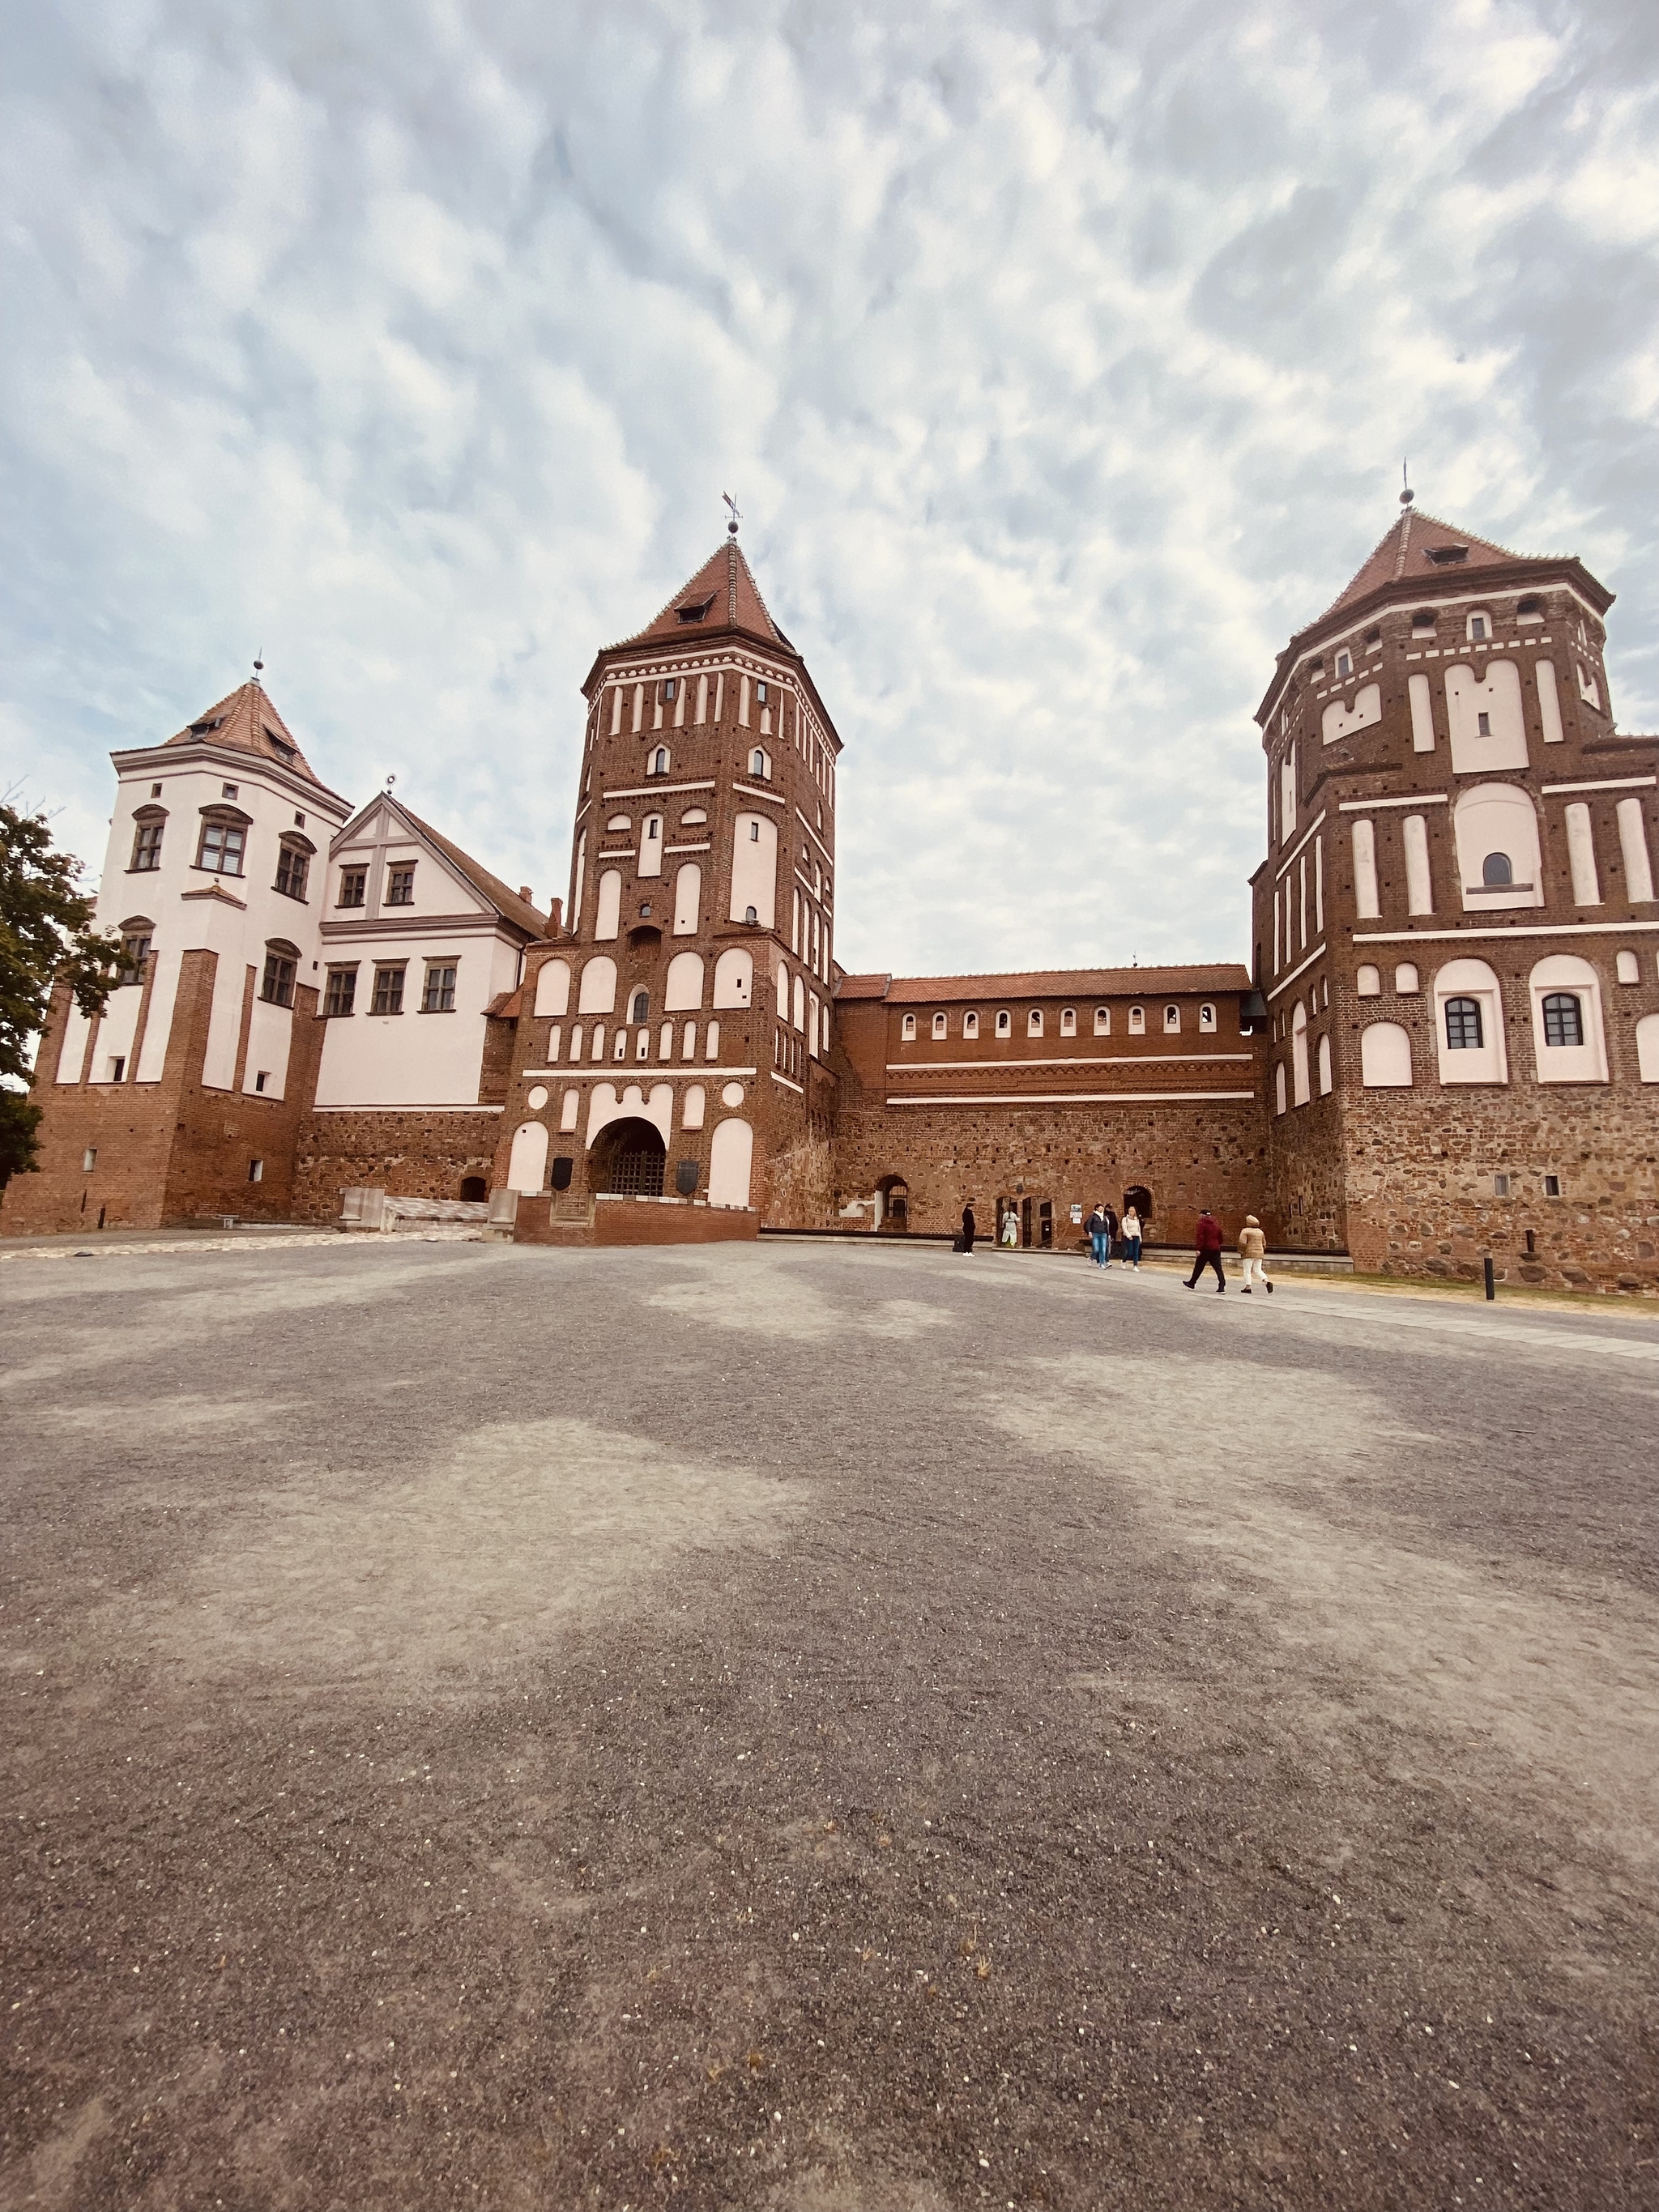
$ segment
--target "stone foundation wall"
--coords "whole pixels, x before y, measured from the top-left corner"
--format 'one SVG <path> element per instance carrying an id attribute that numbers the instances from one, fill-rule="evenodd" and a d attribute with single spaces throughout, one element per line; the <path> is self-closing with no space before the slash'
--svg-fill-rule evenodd
<path id="1" fill-rule="evenodd" d="M 1279 1232 L 1267 1212 L 1267 1134 L 1258 1106 L 1245 1101 L 1150 1107 L 1092 1104 L 929 1108 L 890 1108 L 866 1091 L 843 1081 L 834 1156 L 837 1206 L 869 1195 L 884 1178 L 901 1176 L 908 1185 L 909 1229 L 939 1234 L 958 1229 L 963 1204 L 972 1200 L 981 1237 L 994 1235 L 994 1207 L 998 1196 L 1047 1200 L 1053 1205 L 1055 1246 L 1080 1243 L 1084 1232 L 1070 1222 L 1073 1203 L 1087 1212 L 1098 1197 L 1121 1208 L 1125 1189 L 1139 1183 L 1153 1193 L 1153 1231 L 1159 1243 L 1186 1243 L 1200 1208 L 1207 1205 L 1232 1239 L 1249 1212 L 1261 1214 L 1272 1238 Z"/>
<path id="2" fill-rule="evenodd" d="M 380 1187 L 394 1195 L 459 1200 L 463 1179 L 477 1176 L 489 1186 L 501 1121 L 501 1112 L 486 1109 L 441 1112 L 390 1109 L 349 1113 L 313 1112 L 305 1118 L 299 1133 L 293 1188 L 293 1218 L 330 1222 L 337 1217 L 342 1191 L 358 1186 Z"/>
<path id="3" fill-rule="evenodd" d="M 1365 1092 L 1364 1114 L 1352 1116 L 1347 1133 L 1350 1245 L 1356 1267 L 1370 1273 L 1476 1277 L 1489 1253 L 1501 1279 L 1544 1287 L 1659 1292 L 1659 1088 L 1538 1085 L 1513 1080 L 1509 1087 L 1440 1090 L 1428 1115 L 1414 1092 L 1403 1090 Z M 1546 1194 L 1545 1176 L 1559 1178 L 1559 1195 Z M 1508 1196 L 1497 1195 L 1497 1176 L 1510 1179 Z"/>

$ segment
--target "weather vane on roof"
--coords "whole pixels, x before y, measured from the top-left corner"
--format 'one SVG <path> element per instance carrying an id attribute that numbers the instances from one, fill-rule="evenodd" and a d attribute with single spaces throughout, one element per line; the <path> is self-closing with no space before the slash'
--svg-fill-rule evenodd
<path id="1" fill-rule="evenodd" d="M 721 493 L 722 500 L 730 511 L 730 518 L 727 527 L 729 534 L 734 538 L 738 535 L 739 523 L 742 518 L 735 500 L 727 493 Z"/>
<path id="2" fill-rule="evenodd" d="M 1407 463 L 1402 459 L 1402 490 L 1400 495 L 1400 502 L 1402 507 L 1408 507 L 1413 503 L 1414 494 L 1409 484 Z"/>

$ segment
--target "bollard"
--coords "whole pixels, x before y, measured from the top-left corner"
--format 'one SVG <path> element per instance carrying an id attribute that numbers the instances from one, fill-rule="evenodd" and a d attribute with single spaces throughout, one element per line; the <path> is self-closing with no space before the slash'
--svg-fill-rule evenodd
<path id="1" fill-rule="evenodd" d="M 1484 1281 L 1485 1297 L 1487 1301 L 1495 1300 L 1495 1278 L 1493 1260 L 1489 1254 L 1484 1260 Z"/>

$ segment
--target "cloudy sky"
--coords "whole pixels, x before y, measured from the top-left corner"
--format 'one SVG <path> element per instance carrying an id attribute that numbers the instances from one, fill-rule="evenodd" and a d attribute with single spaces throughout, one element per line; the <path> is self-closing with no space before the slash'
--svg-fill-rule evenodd
<path id="1" fill-rule="evenodd" d="M 113 747 L 159 740 L 234 684 L 262 647 L 270 691 L 327 781 L 359 798 L 383 779 L 513 882 L 563 890 L 583 676 L 596 646 L 641 626 L 718 543 L 731 489 L 762 590 L 809 660 L 843 738 L 839 956 L 848 966 L 910 971 L 1245 956 L 1245 878 L 1261 854 L 1263 775 L 1252 713 L 1285 636 L 1328 602 L 1391 521 L 1405 454 L 1422 507 L 1524 550 L 1576 550 L 1617 592 L 1609 663 L 1621 727 L 1658 727 L 1659 8 L 1625 4 L 1082 4 L 1080 0 L 921 4 L 407 0 L 12 0 L 0 149 L 5 198 L 3 780 L 55 811 L 63 840 L 100 864 Z"/>

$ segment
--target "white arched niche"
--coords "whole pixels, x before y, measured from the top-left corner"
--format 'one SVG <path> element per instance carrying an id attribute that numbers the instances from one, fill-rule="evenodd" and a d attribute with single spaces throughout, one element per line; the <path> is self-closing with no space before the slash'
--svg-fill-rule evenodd
<path id="1" fill-rule="evenodd" d="M 538 973 L 534 1010 L 536 1016 L 562 1017 L 568 1013 L 571 976 L 568 963 L 557 957 L 544 962 Z"/>
<path id="2" fill-rule="evenodd" d="M 753 1140 L 751 1126 L 738 1117 L 722 1120 L 714 1129 L 711 1144 L 708 1200 L 711 1206 L 745 1208 L 749 1206 Z"/>
<path id="3" fill-rule="evenodd" d="M 1432 986 L 1439 1078 L 1443 1084 L 1504 1084 L 1508 1080 L 1501 990 L 1495 973 L 1484 961 L 1467 957 L 1449 963 L 1437 972 Z M 1472 1001 L 1477 1010 L 1479 1043 L 1451 1044 L 1448 1011 L 1455 1001 Z M 1469 1033 L 1469 1023 L 1460 1009 L 1456 1027 L 1466 1038 Z"/>
<path id="4" fill-rule="evenodd" d="M 789 1008 L 789 978 L 787 964 L 781 959 L 777 966 L 775 978 L 775 1002 L 777 1019 L 781 1022 L 787 1020 Z"/>
<path id="5" fill-rule="evenodd" d="M 1454 830 L 1464 910 L 1483 912 L 1538 907 L 1544 903 L 1536 812 L 1530 795 L 1517 785 L 1498 783 L 1474 786 L 1460 795 L 1454 810 Z"/>
<path id="6" fill-rule="evenodd" d="M 695 934 L 698 927 L 701 890 L 701 868 L 696 863 L 684 863 L 677 872 L 672 934 Z"/>
<path id="7" fill-rule="evenodd" d="M 1459 775 L 1527 768 L 1528 754 L 1520 677 L 1516 666 L 1505 659 L 1489 662 L 1485 681 L 1477 682 L 1472 667 L 1459 664 L 1446 670 L 1445 686 L 1453 769 Z"/>
<path id="8" fill-rule="evenodd" d="M 616 963 L 610 957 L 601 955 L 588 959 L 581 972 L 578 1010 L 580 1014 L 610 1013 L 614 1011 L 617 985 Z"/>
<path id="9" fill-rule="evenodd" d="M 1333 1089 L 1333 1067 L 1330 1040 L 1328 1033 L 1322 1034 L 1318 1040 L 1316 1058 L 1318 1088 L 1321 1096 L 1328 1095 Z"/>
<path id="10" fill-rule="evenodd" d="M 1556 954 L 1534 964 L 1528 979 L 1537 1078 L 1540 1083 L 1605 1083 L 1607 1074 L 1599 975 L 1589 962 L 1575 955 Z"/>
<path id="11" fill-rule="evenodd" d="M 1645 1084 L 1659 1084 L 1659 1012 L 1644 1016 L 1638 1023 L 1635 1030 L 1639 1079 Z"/>
<path id="12" fill-rule="evenodd" d="M 622 1119 L 637 1118 L 649 1121 L 658 1128 L 666 1148 L 672 1132 L 673 1094 L 672 1085 L 665 1083 L 653 1085 L 647 1097 L 641 1085 L 628 1085 L 619 1095 L 612 1083 L 597 1084 L 590 1098 L 586 1141 L 590 1149 L 597 1136 L 612 1121 Z"/>
<path id="13" fill-rule="evenodd" d="M 1370 1024 L 1360 1032 L 1361 1082 L 1364 1088 L 1411 1087 L 1413 1081 L 1411 1040 L 1407 1030 L 1401 1024 L 1385 1022 Z"/>
<path id="14" fill-rule="evenodd" d="M 1298 1107 L 1308 1103 L 1310 1097 L 1309 1054 L 1307 1034 L 1308 1018 L 1305 1006 L 1298 1001 L 1292 1019 L 1292 1062 L 1294 1103 Z"/>
<path id="15" fill-rule="evenodd" d="M 742 813 L 734 821 L 730 920 L 743 922 L 752 908 L 758 926 L 770 930 L 775 925 L 775 888 L 777 868 L 777 827 L 772 818 L 756 813 Z"/>
<path id="16" fill-rule="evenodd" d="M 701 1009 L 705 980 L 705 965 L 702 956 L 688 950 L 675 956 L 669 964 L 665 978 L 664 1011 L 669 1013 Z"/>
<path id="17" fill-rule="evenodd" d="M 594 935 L 599 939 L 616 939 L 619 932 L 620 906 L 623 879 L 620 871 L 607 868 L 599 877 Z"/>
<path id="18" fill-rule="evenodd" d="M 753 960 L 750 952 L 740 947 L 730 947 L 718 957 L 714 969 L 713 1005 L 715 1008 L 750 1006 L 752 1000 Z"/>
<path id="19" fill-rule="evenodd" d="M 655 878 L 660 874 L 662 866 L 664 818 L 660 814 L 653 813 L 646 816 L 641 823 L 635 874 L 641 878 Z"/>
<path id="20" fill-rule="evenodd" d="M 538 1121 L 521 1124 L 514 1134 L 509 1163 L 507 1187 L 522 1194 L 533 1194 L 540 1191 L 544 1182 L 549 1139 L 547 1127 Z"/>
<path id="21" fill-rule="evenodd" d="M 1281 1061 L 1276 1063 L 1274 1070 L 1275 1113 L 1282 1116 L 1287 1109 L 1287 1088 L 1285 1064 Z"/>

